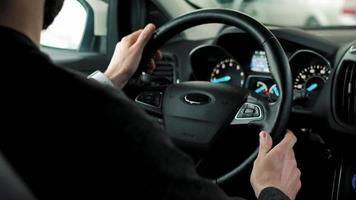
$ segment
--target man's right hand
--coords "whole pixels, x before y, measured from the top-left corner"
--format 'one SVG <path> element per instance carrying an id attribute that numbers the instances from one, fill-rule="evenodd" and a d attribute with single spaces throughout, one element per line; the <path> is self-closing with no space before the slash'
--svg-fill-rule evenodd
<path id="1" fill-rule="evenodd" d="M 151 38 L 157 28 L 153 24 L 149 24 L 142 30 L 137 31 L 123 38 L 117 45 L 113 56 L 108 68 L 107 69 L 104 74 L 111 80 L 115 87 L 122 89 L 137 70 L 142 56 L 143 51 L 146 45 Z M 152 60 L 150 71 L 153 71 L 155 66 Z"/>
<path id="2" fill-rule="evenodd" d="M 301 183 L 300 179 L 301 171 L 297 168 L 297 164 L 294 153 L 293 147 L 297 140 L 293 133 L 290 131 L 288 131 L 283 140 L 277 145 L 272 149 L 272 138 L 268 133 L 264 132 L 260 132 L 260 144 L 258 157 L 255 161 L 250 180 L 256 196 L 258 198 L 262 190 L 268 187 L 273 187 L 278 189 L 288 196 L 291 200 L 295 199 L 297 194 L 301 187 Z"/>

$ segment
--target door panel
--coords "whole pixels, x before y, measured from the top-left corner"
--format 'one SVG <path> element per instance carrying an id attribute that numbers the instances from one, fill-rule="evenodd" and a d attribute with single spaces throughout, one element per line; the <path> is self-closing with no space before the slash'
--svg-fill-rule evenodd
<path id="1" fill-rule="evenodd" d="M 66 3 L 61 11 L 50 28 L 42 33 L 42 38 L 46 38 L 41 40 L 41 50 L 50 56 L 55 63 L 62 66 L 88 74 L 96 70 L 106 71 L 105 70 L 109 63 L 117 42 L 119 41 L 118 36 L 118 0 L 74 0 L 65 2 L 72 2 L 70 3 Z M 75 17 L 73 17 L 73 13 L 77 13 Z"/>

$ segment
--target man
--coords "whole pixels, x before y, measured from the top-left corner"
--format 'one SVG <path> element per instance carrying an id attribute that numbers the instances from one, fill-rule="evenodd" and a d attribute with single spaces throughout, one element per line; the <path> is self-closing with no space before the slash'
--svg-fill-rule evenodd
<path id="1" fill-rule="evenodd" d="M 63 0 L 0 0 L 0 32 L 1 56 L 0 63 L 2 71 L 2 130 L 0 141 L 0 149 L 16 172 L 37 199 L 118 199 L 122 198 L 139 199 L 192 199 L 217 200 L 229 198 L 217 186 L 197 175 L 191 159 L 176 148 L 166 136 L 165 132 L 147 118 L 146 114 L 129 101 L 120 91 L 97 83 L 77 74 L 56 66 L 38 49 L 41 29 L 49 25 L 61 7 Z M 272 140 L 268 133 L 260 132 L 260 150 L 251 175 L 251 182 L 256 195 L 260 199 L 294 199 L 300 187 L 300 173 L 297 167 L 293 149 L 297 138 L 289 131 L 282 142 L 272 149 Z M 124 38 L 117 46 L 115 54 L 106 74 L 117 88 L 122 88 L 136 70 L 143 49 L 155 30 L 153 24 Z M 3 184 L 0 188 L 0 198 L 5 192 Z"/>

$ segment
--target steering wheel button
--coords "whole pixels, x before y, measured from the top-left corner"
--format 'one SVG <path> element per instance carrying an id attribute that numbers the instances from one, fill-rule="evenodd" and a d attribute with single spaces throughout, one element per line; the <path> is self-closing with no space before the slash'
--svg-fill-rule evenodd
<path id="1" fill-rule="evenodd" d="M 243 118 L 252 118 L 254 114 L 252 113 L 244 113 L 243 116 Z"/>
<path id="2" fill-rule="evenodd" d="M 255 112 L 254 108 L 250 109 L 252 108 L 247 108 L 244 110 L 244 114 L 251 114 L 255 113 Z"/>
<path id="3" fill-rule="evenodd" d="M 260 117 L 260 113 L 254 113 L 253 117 L 257 118 Z"/>
<path id="4" fill-rule="evenodd" d="M 150 94 L 143 96 L 143 101 L 150 104 L 154 102 L 154 96 Z"/>
<path id="5" fill-rule="evenodd" d="M 243 112 L 239 112 L 237 116 L 235 117 L 238 118 L 243 118 L 244 114 Z"/>
<path id="6" fill-rule="evenodd" d="M 255 106 L 251 104 L 246 104 L 246 108 L 250 109 L 254 109 Z"/>
<path id="7" fill-rule="evenodd" d="M 259 112 L 260 108 L 257 106 L 255 106 L 254 109 L 256 112 Z"/>
<path id="8" fill-rule="evenodd" d="M 260 108 L 256 106 L 255 105 L 254 110 L 255 111 L 253 117 L 260 117 L 261 115 Z"/>
<path id="9" fill-rule="evenodd" d="M 159 92 L 143 92 L 136 98 L 136 102 L 143 104 L 149 105 L 150 106 L 159 107 L 161 103 L 161 93 Z"/>

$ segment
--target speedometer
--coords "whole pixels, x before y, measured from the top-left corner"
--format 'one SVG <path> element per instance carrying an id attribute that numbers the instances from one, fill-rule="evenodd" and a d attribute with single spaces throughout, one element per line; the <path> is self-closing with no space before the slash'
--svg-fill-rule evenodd
<path id="1" fill-rule="evenodd" d="M 245 80 L 245 74 L 239 63 L 236 60 L 232 59 L 227 59 L 218 63 L 214 68 L 211 74 L 210 81 L 210 82 L 215 83 L 224 83 L 239 87 L 243 87 Z"/>
<path id="2" fill-rule="evenodd" d="M 330 70 L 328 66 L 320 65 L 312 65 L 308 67 L 301 70 L 297 76 L 294 81 L 294 87 L 295 91 L 300 92 L 300 96 L 306 97 L 314 93 L 314 92 L 318 92 L 321 89 L 328 78 L 330 73 Z"/>

